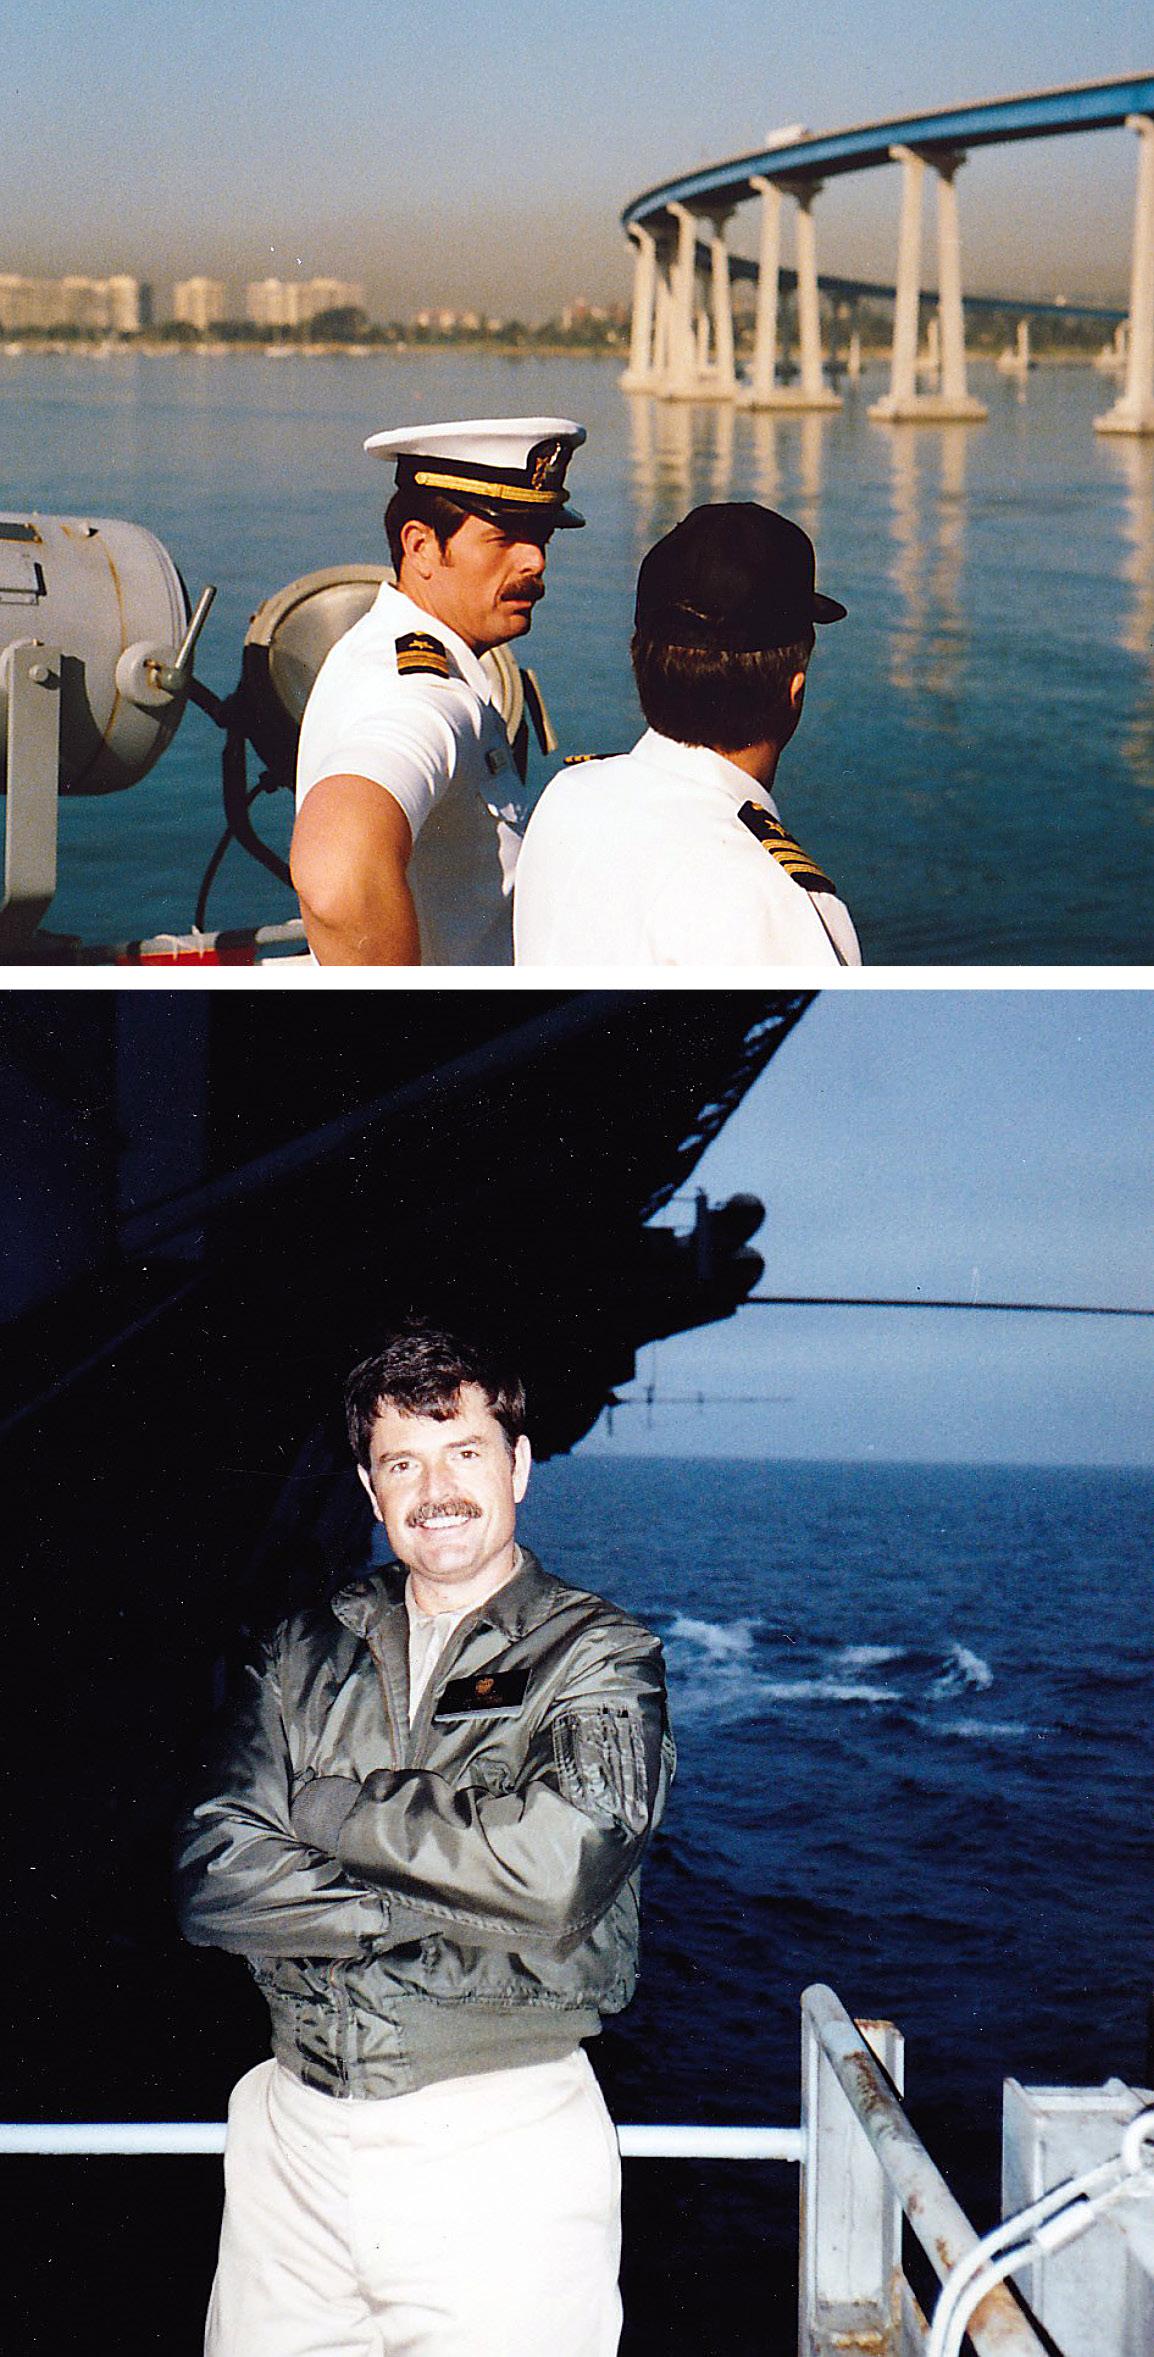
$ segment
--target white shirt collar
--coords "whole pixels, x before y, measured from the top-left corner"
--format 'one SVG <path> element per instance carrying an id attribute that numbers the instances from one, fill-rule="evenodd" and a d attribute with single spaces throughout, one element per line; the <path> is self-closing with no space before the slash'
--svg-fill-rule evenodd
<path id="1" fill-rule="evenodd" d="M 432 634 L 441 640 L 453 656 L 467 682 L 486 703 L 493 703 L 493 690 L 480 658 L 445 622 L 417 604 L 391 582 L 384 582 L 379 590 L 374 610 L 379 609 L 396 636 L 406 624 L 417 630 Z"/>
<path id="2" fill-rule="evenodd" d="M 631 751 L 639 760 L 651 760 L 656 767 L 720 787 L 731 800 L 735 810 L 750 799 L 780 822 L 780 816 L 770 791 L 723 754 L 707 747 L 688 745 L 648 729 Z"/>

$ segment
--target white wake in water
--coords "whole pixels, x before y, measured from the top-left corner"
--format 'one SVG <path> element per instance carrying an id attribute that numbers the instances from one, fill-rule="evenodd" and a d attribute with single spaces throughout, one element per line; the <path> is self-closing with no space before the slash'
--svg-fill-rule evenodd
<path id="1" fill-rule="evenodd" d="M 911 1714 L 927 1733 L 982 1739 L 1017 1738 L 1029 1731 L 1016 1723 L 987 1721 L 976 1715 L 944 1720 L 934 1705 L 987 1692 L 995 1682 L 992 1668 L 977 1652 L 955 1641 L 942 1651 L 884 1644 L 795 1645 L 782 1635 L 771 1637 L 757 1617 L 718 1622 L 678 1613 L 665 1640 L 675 1714 L 679 1721 L 712 1715 L 727 1720 L 754 1719 L 782 1706 L 895 1707 Z M 795 1665 L 782 1654 L 800 1655 Z M 869 1673 L 887 1672 L 884 1682 Z"/>

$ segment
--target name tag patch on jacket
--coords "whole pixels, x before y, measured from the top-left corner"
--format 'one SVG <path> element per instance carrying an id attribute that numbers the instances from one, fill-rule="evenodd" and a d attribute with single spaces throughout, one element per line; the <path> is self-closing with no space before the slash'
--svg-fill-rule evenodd
<path id="1" fill-rule="evenodd" d="M 400 636 L 395 643 L 398 675 L 426 674 L 448 680 L 451 676 L 448 654 L 442 642 L 428 633 L 414 632 Z"/>
<path id="2" fill-rule="evenodd" d="M 828 877 L 788 833 L 779 821 L 761 806 L 749 801 L 742 805 L 738 814 L 740 820 L 782 866 L 795 882 L 810 892 L 828 892 L 836 895 L 836 888 Z"/>
<path id="3" fill-rule="evenodd" d="M 440 1697 L 434 1715 L 436 1722 L 452 1719 L 505 1715 L 518 1711 L 523 1704 L 529 1681 L 529 1669 L 511 1671 L 485 1670 L 449 1682 Z"/>

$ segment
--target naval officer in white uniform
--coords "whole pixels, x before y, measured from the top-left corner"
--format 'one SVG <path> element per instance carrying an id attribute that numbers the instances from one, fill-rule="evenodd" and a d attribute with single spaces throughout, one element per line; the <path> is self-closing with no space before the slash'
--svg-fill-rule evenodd
<path id="1" fill-rule="evenodd" d="M 544 417 L 435 425 L 371 436 L 365 450 L 397 463 L 397 487 L 384 518 L 397 584 L 383 586 L 371 610 L 336 643 L 320 669 L 301 723 L 291 867 L 312 954 L 321 965 L 510 965 L 512 875 L 519 845 L 516 777 L 509 742 L 480 656 L 526 633 L 543 592 L 547 545 L 555 529 L 581 525 L 564 486 L 567 461 L 586 435 L 574 421 Z"/>
<path id="2" fill-rule="evenodd" d="M 816 624 L 841 619 L 846 608 L 816 592 L 813 545 L 797 524 L 753 502 L 698 507 L 648 553 L 639 571 L 632 659 L 647 732 L 628 755 L 567 767 L 547 785 L 530 819 L 518 865 L 514 916 L 516 963 L 528 966 L 858 966 L 862 959 L 853 922 L 828 877 L 784 829 L 771 790 L 781 752 L 799 723 Z"/>

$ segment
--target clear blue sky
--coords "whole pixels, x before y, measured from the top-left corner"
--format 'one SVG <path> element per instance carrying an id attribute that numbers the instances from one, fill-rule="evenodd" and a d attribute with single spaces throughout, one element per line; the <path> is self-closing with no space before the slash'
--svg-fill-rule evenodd
<path id="1" fill-rule="evenodd" d="M 237 276 L 333 273 L 365 279 L 377 309 L 403 313 L 420 298 L 540 313 L 560 294 L 621 294 L 628 275 L 616 217 L 627 198 L 667 174 L 758 145 L 768 127 L 799 120 L 815 130 L 1013 92 L 1154 70 L 1154 32 L 1145 0 L 1021 0 L 1012 11 L 1001 1 L 813 0 L 797 11 L 741 0 L 672 9 L 653 0 L 588 0 L 584 8 L 541 0 L 535 10 L 458 0 L 407 11 L 376 0 L 278 0 L 274 8 L 251 0 L 135 0 L 57 0 L 24 16 L 9 61 L 0 185 L 4 231 L 0 270 L 133 269 L 160 280 L 200 268 Z M 973 283 L 1019 291 L 1120 294 L 1126 285 L 1135 141 L 1120 132 L 1036 145 L 972 159 L 962 184 L 964 246 Z M 823 262 L 878 274 L 893 261 L 898 176 L 880 172 L 828 190 L 818 213 Z"/>
<path id="2" fill-rule="evenodd" d="M 760 1290 L 1154 1304 L 1154 992 L 1021 990 L 825 992 L 812 1007 L 698 1168 L 712 1200 L 740 1190 L 759 1194 L 769 1214 L 756 1240 L 768 1263 Z M 659 1393 L 765 1394 L 764 1404 L 623 1410 L 584 1445 L 628 1452 L 1154 1465 L 1154 1322 L 748 1307 L 731 1320 L 643 1353 L 637 1394 L 653 1374 Z M 679 1227 L 693 1218 L 689 1200 L 668 1216 Z"/>

